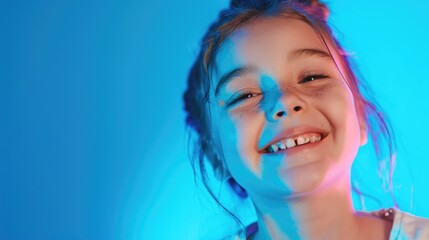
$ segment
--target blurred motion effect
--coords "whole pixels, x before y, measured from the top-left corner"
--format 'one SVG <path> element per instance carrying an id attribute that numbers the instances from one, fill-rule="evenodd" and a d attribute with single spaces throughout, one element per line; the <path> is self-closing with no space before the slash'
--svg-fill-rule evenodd
<path id="1" fill-rule="evenodd" d="M 198 51 L 200 39 L 219 11 L 229 5 L 228 0 L 196 1 L 160 1 L 150 0 L 121 2 L 69 1 L 39 1 L 4 1 L 0 3 L 0 222 L 0 239 L 220 239 L 212 234 L 229 232 L 234 222 L 210 197 L 199 180 L 194 178 L 189 160 L 189 146 L 182 99 L 188 73 Z M 324 2 L 332 9 L 329 21 L 342 45 L 350 53 L 362 76 L 371 87 L 375 98 L 390 118 L 397 141 L 396 166 L 393 178 L 394 195 L 401 209 L 419 216 L 429 217 L 429 193 L 427 189 L 429 164 L 425 136 L 429 136 L 426 120 L 429 115 L 426 98 L 429 85 L 426 72 L 429 62 L 428 1 L 418 0 L 408 5 L 402 1 L 372 1 L 330 0 Z M 391 197 L 383 188 L 371 144 L 367 143 L 359 152 L 353 167 L 352 176 L 359 188 L 365 190 L 367 194 L 352 196 L 356 209 L 370 210 L 391 206 Z M 255 221 L 252 203 L 248 199 L 236 197 L 228 182 L 219 182 L 208 172 L 212 186 L 220 200 L 230 209 L 234 209 L 245 225 Z"/>

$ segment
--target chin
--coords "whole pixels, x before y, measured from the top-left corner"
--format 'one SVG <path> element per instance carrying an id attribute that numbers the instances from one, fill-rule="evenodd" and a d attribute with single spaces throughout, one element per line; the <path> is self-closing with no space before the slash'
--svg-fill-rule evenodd
<path id="1" fill-rule="evenodd" d="M 306 195 L 314 192 L 321 188 L 324 184 L 326 177 L 326 168 L 319 162 L 305 165 L 284 171 L 279 175 L 283 185 L 287 190 L 287 197 L 297 197 Z"/>

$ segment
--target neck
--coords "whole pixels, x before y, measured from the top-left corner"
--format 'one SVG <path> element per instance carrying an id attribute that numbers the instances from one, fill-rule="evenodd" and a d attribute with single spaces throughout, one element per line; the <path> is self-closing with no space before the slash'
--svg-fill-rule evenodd
<path id="1" fill-rule="evenodd" d="M 258 223 L 259 229 L 254 239 L 350 239 L 365 239 L 361 234 L 359 221 L 359 217 L 354 213 L 352 203 L 350 191 L 350 174 L 345 174 L 334 182 L 316 191 L 298 197 L 290 198 L 276 198 L 249 193 L 255 205 L 258 216 Z"/>

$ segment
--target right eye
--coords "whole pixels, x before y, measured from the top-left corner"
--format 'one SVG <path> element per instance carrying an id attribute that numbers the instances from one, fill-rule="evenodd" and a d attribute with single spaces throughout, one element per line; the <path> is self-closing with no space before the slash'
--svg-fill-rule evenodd
<path id="1" fill-rule="evenodd" d="M 229 107 L 240 103 L 247 100 L 261 95 L 261 93 L 248 92 L 244 92 L 242 93 L 238 93 L 232 96 L 228 101 L 228 102 L 227 106 Z"/>
<path id="2" fill-rule="evenodd" d="M 314 74 L 309 74 L 306 76 L 302 78 L 301 83 L 305 83 L 313 81 L 320 79 L 326 78 L 329 77 L 325 74 L 321 73 L 316 74 L 312 73 Z"/>

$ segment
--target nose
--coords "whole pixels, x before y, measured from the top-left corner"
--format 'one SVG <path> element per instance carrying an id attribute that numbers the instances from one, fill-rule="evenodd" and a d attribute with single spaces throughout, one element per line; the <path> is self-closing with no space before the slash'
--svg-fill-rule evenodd
<path id="1" fill-rule="evenodd" d="M 279 94 L 271 100 L 272 102 L 271 106 L 266 112 L 266 118 L 270 121 L 274 122 L 279 120 L 284 117 L 291 114 L 295 114 L 301 112 L 305 110 L 306 106 L 305 102 L 295 94 L 291 92 L 286 92 L 286 91 Z"/>

